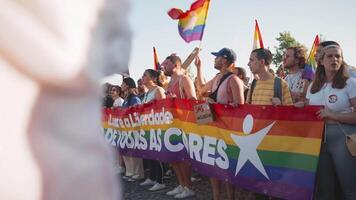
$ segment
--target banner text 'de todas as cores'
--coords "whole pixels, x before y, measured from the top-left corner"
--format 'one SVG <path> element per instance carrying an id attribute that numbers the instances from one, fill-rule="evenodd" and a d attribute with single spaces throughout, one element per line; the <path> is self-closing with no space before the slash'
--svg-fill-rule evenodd
<path id="1" fill-rule="evenodd" d="M 117 147 L 123 155 L 127 155 L 169 162 L 183 160 L 191 163 L 193 168 L 203 175 L 210 176 L 229 181 L 239 187 L 255 192 L 286 199 L 311 199 L 313 195 L 315 176 L 320 148 L 323 129 L 323 122 L 316 118 L 316 113 L 321 107 L 311 106 L 303 108 L 296 108 L 292 106 L 264 106 L 240 105 L 236 108 L 227 105 L 215 104 L 211 107 L 216 117 L 216 121 L 203 125 L 198 125 L 196 121 L 193 106 L 201 102 L 192 100 L 166 99 L 126 109 L 107 109 L 103 111 L 103 127 L 106 140 L 112 145 Z"/>

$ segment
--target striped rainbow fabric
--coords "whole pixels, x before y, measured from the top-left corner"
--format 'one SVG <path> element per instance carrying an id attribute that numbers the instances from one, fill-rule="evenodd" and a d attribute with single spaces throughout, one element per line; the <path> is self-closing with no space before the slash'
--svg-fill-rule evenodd
<path id="1" fill-rule="evenodd" d="M 226 144 L 225 152 L 229 161 L 228 169 L 222 169 L 214 165 L 210 165 L 199 162 L 198 158 L 187 150 L 172 153 L 163 147 L 160 151 L 148 151 L 119 149 L 124 154 L 165 161 L 187 160 L 192 163 L 193 169 L 206 176 L 211 176 L 228 181 L 239 187 L 255 192 L 285 199 L 312 199 L 316 172 L 321 143 L 321 138 L 323 130 L 323 122 L 318 119 L 315 114 L 321 107 L 309 106 L 302 109 L 291 106 L 264 106 L 240 105 L 237 109 L 227 105 L 213 104 L 212 108 L 216 117 L 216 121 L 205 125 L 197 125 L 193 107 L 198 101 L 177 99 L 171 100 L 167 99 L 150 103 L 129 109 L 119 110 L 104 110 L 103 125 L 104 129 L 110 128 L 106 122 L 109 115 L 118 116 L 126 116 L 132 112 L 149 113 L 153 110 L 158 112 L 163 108 L 173 114 L 174 118 L 173 123 L 168 125 L 148 125 L 132 128 L 136 130 L 144 130 L 148 139 L 153 130 L 160 130 L 163 138 L 166 130 L 173 127 L 181 129 L 188 139 L 200 137 L 206 139 L 216 138 L 216 140 L 223 140 Z M 250 114 L 254 119 L 251 134 L 255 133 L 273 123 L 273 127 L 263 139 L 257 148 L 258 155 L 269 178 L 268 180 L 250 161 L 246 162 L 239 172 L 235 174 L 238 160 L 242 157 L 239 146 L 232 139 L 231 134 L 247 137 L 242 131 L 242 125 L 245 117 Z M 184 142 L 184 137 L 171 137 L 172 143 Z M 212 151 L 210 157 L 219 157 L 218 151 Z M 130 128 L 117 130 L 129 132 Z M 114 146 L 116 142 L 110 141 Z"/>
<path id="2" fill-rule="evenodd" d="M 193 3 L 188 11 L 184 12 L 182 10 L 174 8 L 168 11 L 168 15 L 173 19 L 175 20 L 179 20 L 178 27 L 179 33 L 185 42 L 189 43 L 189 42 L 197 40 L 202 40 L 204 30 L 207 16 L 209 7 L 210 0 L 197 0 L 197 1 Z"/>
<path id="3" fill-rule="evenodd" d="M 157 70 L 161 70 L 161 66 L 160 65 L 157 54 L 156 49 L 157 48 L 153 47 L 154 61 L 154 69 Z"/>
<path id="4" fill-rule="evenodd" d="M 317 65 L 315 57 L 316 51 L 318 47 L 320 42 L 319 35 L 315 35 L 317 36 L 315 38 L 311 49 L 307 60 L 307 63 L 313 67 L 314 68 L 316 68 Z"/>
<path id="5" fill-rule="evenodd" d="M 254 33 L 253 46 L 253 50 L 255 49 L 264 48 L 262 37 L 259 27 L 257 20 L 255 20 L 255 29 Z"/>
<path id="6" fill-rule="evenodd" d="M 307 80 L 312 81 L 316 70 L 317 65 L 315 57 L 316 51 L 318 47 L 320 42 L 319 35 L 316 35 L 311 49 L 305 66 L 302 73 L 302 78 Z"/>

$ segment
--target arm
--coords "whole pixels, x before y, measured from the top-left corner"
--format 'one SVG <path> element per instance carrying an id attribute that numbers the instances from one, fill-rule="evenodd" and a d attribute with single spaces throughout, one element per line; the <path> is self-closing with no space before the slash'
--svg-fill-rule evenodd
<path id="1" fill-rule="evenodd" d="M 182 78 L 182 83 L 183 89 L 182 87 L 184 94 L 185 94 L 187 99 L 192 99 L 196 100 L 197 98 L 194 85 L 192 81 L 189 77 L 185 76 L 183 77 Z"/>
<path id="2" fill-rule="evenodd" d="M 338 121 L 344 123 L 352 124 L 356 125 L 356 97 L 355 97 L 351 99 L 350 100 L 351 104 L 353 108 L 353 112 L 347 113 L 334 113 L 329 110 L 330 109 L 324 108 L 322 109 L 317 112 L 318 117 L 322 119 L 326 119 Z"/>
<path id="3" fill-rule="evenodd" d="M 241 81 L 237 76 L 233 75 L 233 76 L 230 80 L 230 87 L 232 92 L 233 98 L 233 103 L 244 104 L 244 91 L 242 79 Z"/>
<path id="4" fill-rule="evenodd" d="M 164 89 L 160 87 L 158 87 L 156 92 L 155 93 L 155 98 L 156 100 L 165 99 L 166 97 Z"/>
<path id="5" fill-rule="evenodd" d="M 0 53 L 8 63 L 21 73 L 41 84 L 61 88 L 65 88 L 85 90 L 92 80 L 92 83 L 103 75 L 108 75 L 114 72 L 123 71 L 128 61 L 130 45 L 130 32 L 127 28 L 127 8 L 128 4 L 122 1 L 101 5 L 100 1 L 90 4 L 84 4 L 73 9 L 68 10 L 66 6 L 50 6 L 62 2 L 57 0 L 50 3 L 46 1 L 39 3 L 35 3 L 31 6 L 24 6 L 22 1 L 14 1 L 9 0 L 1 2 L 2 6 L 0 10 L 0 22 L 6 29 L 0 29 Z M 112 47 L 118 47 L 129 50 L 122 52 L 126 54 L 118 59 L 116 53 L 118 49 Z M 112 40 L 107 40 L 107 33 L 114 32 L 112 36 Z M 69 5 L 74 4 L 71 6 L 78 4 L 65 1 Z M 101 9 L 100 19 L 96 17 Z M 74 17 L 79 15 L 84 17 L 82 18 Z M 123 26 L 117 26 L 118 23 Z"/>
<path id="6" fill-rule="evenodd" d="M 303 79 L 304 85 L 302 93 L 300 94 L 299 101 L 305 101 L 308 88 L 311 82 L 308 80 L 307 79 Z"/>
<path id="7" fill-rule="evenodd" d="M 198 88 L 200 93 L 203 94 L 207 92 L 213 92 L 212 90 L 213 84 L 216 78 L 215 76 L 214 78 L 206 83 L 202 88 Z"/>
<path id="8" fill-rule="evenodd" d="M 309 105 L 309 99 L 305 99 L 304 101 L 299 101 L 295 103 L 294 104 L 295 107 L 300 108 L 305 108 L 303 107 Z"/>
<path id="9" fill-rule="evenodd" d="M 204 80 L 201 68 L 201 61 L 198 55 L 195 58 L 195 62 L 194 62 L 197 69 L 197 86 L 199 89 L 203 87 L 205 83 Z"/>

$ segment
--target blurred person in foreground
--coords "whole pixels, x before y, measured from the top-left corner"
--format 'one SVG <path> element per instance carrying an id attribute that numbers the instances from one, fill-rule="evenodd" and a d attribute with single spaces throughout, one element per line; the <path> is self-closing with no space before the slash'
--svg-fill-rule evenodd
<path id="1" fill-rule="evenodd" d="M 1 161 L 7 164 L 0 164 L 0 199 L 53 200 L 99 200 L 120 200 L 120 187 L 114 173 L 113 154 L 102 136 L 100 87 L 98 83 L 101 78 L 116 72 L 123 72 L 128 63 L 130 48 L 130 34 L 127 16 L 128 8 L 128 0 L 93 0 L 89 2 L 82 0 L 53 0 L 49 1 L 31 0 L 2 0 L 0 10 L 0 25 L 7 28 L 0 29 L 0 88 L 5 94 L 0 103 L 2 131 L 0 135 Z"/>

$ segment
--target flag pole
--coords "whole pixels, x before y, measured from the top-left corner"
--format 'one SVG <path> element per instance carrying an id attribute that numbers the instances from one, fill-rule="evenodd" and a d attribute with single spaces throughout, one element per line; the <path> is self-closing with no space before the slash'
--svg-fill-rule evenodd
<path id="1" fill-rule="evenodd" d="M 207 10 L 205 16 L 205 21 L 204 19 L 205 24 L 203 32 L 204 34 L 205 28 L 205 27 L 207 24 L 207 19 L 210 6 L 210 0 L 208 0 Z M 199 47 L 198 48 L 200 49 L 198 49 L 200 52 L 202 45 L 202 43 L 203 35 L 202 35 L 201 39 L 199 43 Z"/>

